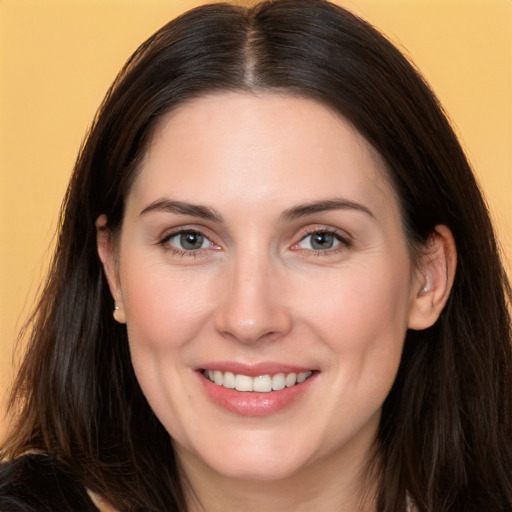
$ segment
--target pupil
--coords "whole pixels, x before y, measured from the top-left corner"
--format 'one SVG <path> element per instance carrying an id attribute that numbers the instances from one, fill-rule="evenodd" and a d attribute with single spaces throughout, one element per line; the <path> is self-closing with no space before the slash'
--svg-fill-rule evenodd
<path id="1" fill-rule="evenodd" d="M 327 249 L 332 248 L 334 239 L 334 235 L 327 233 L 316 233 L 312 238 L 311 246 L 315 249 Z"/>
<path id="2" fill-rule="evenodd" d="M 183 233 L 180 238 L 181 245 L 185 249 L 192 250 L 201 248 L 204 238 L 201 234 L 189 232 L 190 233 Z"/>

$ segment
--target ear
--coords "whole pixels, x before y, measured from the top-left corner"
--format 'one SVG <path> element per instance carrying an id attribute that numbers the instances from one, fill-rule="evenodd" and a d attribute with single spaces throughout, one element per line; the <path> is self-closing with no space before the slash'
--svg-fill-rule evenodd
<path id="1" fill-rule="evenodd" d="M 119 276 L 113 237 L 111 232 L 107 224 L 107 216 L 103 214 L 98 217 L 96 221 L 97 245 L 98 254 L 103 266 L 107 281 L 115 304 L 113 314 L 115 320 L 121 323 L 125 323 L 126 321 Z"/>
<path id="2" fill-rule="evenodd" d="M 443 225 L 438 225 L 429 237 L 425 250 L 421 258 L 413 280 L 412 297 L 410 305 L 408 327 L 411 329 L 420 330 L 428 328 L 436 322 L 448 299 L 454 280 L 457 262 L 456 245 L 452 234 L 449 228 Z"/>

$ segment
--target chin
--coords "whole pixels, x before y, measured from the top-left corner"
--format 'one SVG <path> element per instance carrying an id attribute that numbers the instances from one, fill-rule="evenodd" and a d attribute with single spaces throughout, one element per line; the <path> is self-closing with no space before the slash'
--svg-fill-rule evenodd
<path id="1" fill-rule="evenodd" d="M 291 477 L 303 468 L 305 464 L 295 460 L 291 461 L 283 460 L 279 453 L 275 453 L 270 457 L 262 459 L 261 457 L 249 460 L 236 457 L 235 458 L 227 457 L 223 460 L 216 463 L 212 461 L 211 469 L 224 477 L 246 481 L 267 481 L 267 482 L 284 480 Z"/>
<path id="2" fill-rule="evenodd" d="M 193 446 L 184 447 L 174 443 L 180 459 L 186 464 L 188 460 L 195 465 L 199 465 L 221 477 L 247 481 L 277 481 L 289 478 L 308 465 L 314 457 L 306 443 L 289 443 L 281 436 L 257 435 L 253 432 L 247 432 L 239 438 L 235 435 L 228 436 L 230 439 L 204 441 Z M 302 450 L 298 448 L 302 446 Z"/>

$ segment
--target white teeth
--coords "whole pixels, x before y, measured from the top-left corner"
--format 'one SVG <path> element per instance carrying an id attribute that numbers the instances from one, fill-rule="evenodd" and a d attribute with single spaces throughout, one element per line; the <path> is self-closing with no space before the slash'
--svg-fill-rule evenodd
<path id="1" fill-rule="evenodd" d="M 243 375 L 237 374 L 235 377 L 235 389 L 239 391 L 253 391 L 253 380 L 251 377 Z"/>
<path id="2" fill-rule="evenodd" d="M 272 378 L 268 375 L 263 375 L 257 377 L 253 379 L 253 391 L 260 392 L 268 392 L 272 391 Z"/>
<path id="3" fill-rule="evenodd" d="M 295 373 L 291 373 L 286 376 L 285 383 L 286 387 L 290 387 L 296 384 L 297 375 Z"/>
<path id="4" fill-rule="evenodd" d="M 297 375 L 297 383 L 301 383 L 305 381 L 312 373 L 311 371 L 306 371 L 308 372 L 302 372 Z"/>
<path id="5" fill-rule="evenodd" d="M 231 389 L 235 388 L 236 381 L 235 380 L 235 375 L 231 372 L 225 372 L 223 381 L 222 385 L 227 388 Z"/>
<path id="6" fill-rule="evenodd" d="M 280 373 L 273 376 L 271 385 L 273 390 L 280 390 L 284 388 L 286 384 L 285 385 L 285 380 L 286 378 L 284 373 Z"/>
<path id="7" fill-rule="evenodd" d="M 312 375 L 312 371 L 301 372 L 297 374 L 292 372 L 287 374 L 281 373 L 273 375 L 261 375 L 253 378 L 242 374 L 235 374 L 231 372 L 222 372 L 218 370 L 204 370 L 203 375 L 217 385 L 230 389 L 235 389 L 239 391 L 250 391 L 268 393 L 266 392 L 276 391 L 299 384 L 303 382 Z"/>
<path id="8" fill-rule="evenodd" d="M 215 384 L 220 385 L 224 384 L 223 383 L 223 375 L 221 371 L 215 370 L 214 373 L 214 380 Z"/>

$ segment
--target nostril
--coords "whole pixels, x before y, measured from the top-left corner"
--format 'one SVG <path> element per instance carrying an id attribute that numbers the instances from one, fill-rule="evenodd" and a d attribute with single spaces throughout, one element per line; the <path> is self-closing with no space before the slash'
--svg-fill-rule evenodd
<path id="1" fill-rule="evenodd" d="M 291 320 L 288 313 L 284 311 L 280 311 L 276 308 L 270 308 L 261 309 L 251 316 L 242 314 L 241 309 L 233 308 L 219 311 L 215 319 L 216 328 L 222 335 L 233 338 L 242 343 L 266 342 L 274 340 L 288 333 L 291 328 Z"/>

